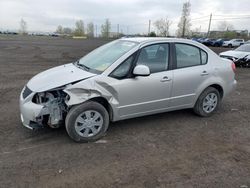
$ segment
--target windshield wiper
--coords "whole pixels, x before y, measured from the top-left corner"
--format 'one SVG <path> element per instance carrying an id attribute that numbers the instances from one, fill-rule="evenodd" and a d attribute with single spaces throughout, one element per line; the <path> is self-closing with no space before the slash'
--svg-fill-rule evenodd
<path id="1" fill-rule="evenodd" d="M 87 71 L 89 71 L 91 69 L 85 65 L 79 63 L 79 59 L 76 63 L 76 65 L 82 68 Z"/>

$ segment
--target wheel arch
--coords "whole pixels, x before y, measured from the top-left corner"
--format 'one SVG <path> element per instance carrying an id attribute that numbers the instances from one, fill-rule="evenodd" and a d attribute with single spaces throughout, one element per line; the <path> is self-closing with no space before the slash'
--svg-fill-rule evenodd
<path id="1" fill-rule="evenodd" d="M 199 91 L 194 102 L 193 106 L 195 105 L 199 97 L 202 93 L 202 92 L 208 88 L 208 87 L 212 87 L 218 90 L 220 95 L 220 99 L 222 100 L 224 96 L 224 90 L 222 86 L 222 84 L 216 83 L 212 83 L 208 84 L 204 87 L 203 88 L 198 90 Z"/>
<path id="2" fill-rule="evenodd" d="M 219 93 L 220 94 L 220 97 L 222 99 L 224 95 L 224 90 L 223 90 L 223 87 L 220 84 L 212 84 L 212 85 L 210 85 L 207 87 L 208 88 L 208 87 L 212 87 L 218 90 Z M 206 88 L 205 88 L 206 89 Z M 203 90 L 204 91 L 204 90 Z"/>
<path id="3" fill-rule="evenodd" d="M 104 106 L 104 107 L 107 111 L 109 115 L 111 122 L 113 119 L 113 113 L 114 115 L 113 109 L 109 102 L 108 102 L 106 98 L 100 96 L 98 97 L 94 97 L 84 102 L 91 101 L 93 101 L 99 103 Z"/>

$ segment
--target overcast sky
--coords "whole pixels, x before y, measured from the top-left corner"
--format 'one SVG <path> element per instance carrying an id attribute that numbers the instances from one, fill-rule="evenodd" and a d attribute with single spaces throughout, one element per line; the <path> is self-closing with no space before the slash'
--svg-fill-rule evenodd
<path id="1" fill-rule="evenodd" d="M 60 25 L 67 27 L 74 27 L 75 21 L 81 19 L 86 23 L 91 21 L 98 26 L 98 30 L 100 30 L 100 25 L 104 22 L 105 18 L 109 18 L 112 25 L 111 31 L 117 31 L 117 24 L 120 24 L 120 28 L 126 35 L 127 31 L 129 34 L 138 33 L 147 33 L 149 19 L 153 22 L 160 18 L 168 17 L 173 23 L 170 30 L 172 35 L 174 34 L 181 14 L 182 5 L 185 0 L 102 0 L 0 0 L 0 29 L 5 30 L 18 30 L 19 28 L 21 17 L 27 22 L 29 31 L 47 31 L 51 32 L 56 30 L 57 26 Z M 228 22 L 234 25 L 234 28 L 239 30 L 246 29 L 250 30 L 250 4 L 249 0 L 190 0 L 191 6 L 192 29 L 197 28 L 201 28 L 201 31 L 207 31 L 209 15 L 211 12 L 213 15 L 211 29 L 216 30 L 221 20 L 225 17 Z M 242 19 L 237 19 L 238 17 L 242 17 Z M 195 19 L 203 17 L 202 19 Z M 153 26 L 151 30 L 154 30 Z"/>

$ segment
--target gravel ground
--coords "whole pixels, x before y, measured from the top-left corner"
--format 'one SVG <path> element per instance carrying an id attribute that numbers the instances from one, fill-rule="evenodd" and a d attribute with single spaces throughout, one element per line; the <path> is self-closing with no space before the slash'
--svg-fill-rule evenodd
<path id="1" fill-rule="evenodd" d="M 213 187 L 250 187 L 250 69 L 237 69 L 238 88 L 229 98 L 225 99 L 223 104 L 219 110 L 214 116 L 207 118 L 201 118 L 194 115 L 191 110 L 184 110 L 133 119 L 112 123 L 105 138 L 95 143 L 81 144 L 75 143 L 68 137 L 64 127 L 56 130 L 46 129 L 31 131 L 23 127 L 20 122 L 18 100 L 21 89 L 30 78 L 36 74 L 49 68 L 76 60 L 86 53 L 108 41 L 102 40 L 79 40 L 55 38 L 37 37 L 7 37 L 0 36 L 0 140 L 0 187 L 115 187 L 146 187 L 150 188 L 159 187 Z M 222 48 L 213 48 L 217 52 L 226 50 Z"/>

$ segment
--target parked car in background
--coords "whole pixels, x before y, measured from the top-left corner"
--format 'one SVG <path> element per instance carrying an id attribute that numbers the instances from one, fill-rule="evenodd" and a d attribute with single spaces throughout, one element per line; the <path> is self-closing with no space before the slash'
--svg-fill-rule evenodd
<path id="1" fill-rule="evenodd" d="M 235 66 L 233 62 L 229 60 L 221 58 L 210 49 L 203 45 L 190 40 L 169 38 L 125 38 L 113 41 L 93 51 L 76 62 L 53 68 L 39 74 L 32 78 L 23 89 L 20 96 L 20 102 L 21 120 L 24 126 L 31 129 L 37 128 L 48 125 L 54 129 L 65 123 L 66 129 L 70 137 L 77 142 L 85 142 L 94 141 L 104 136 L 109 126 L 109 122 L 175 110 L 182 109 L 193 108 L 194 112 L 200 116 L 211 116 L 217 109 L 221 102 L 236 86 L 235 73 Z"/>
<path id="2" fill-rule="evenodd" d="M 244 43 L 245 44 L 250 44 L 250 40 L 249 40 Z"/>
<path id="3" fill-rule="evenodd" d="M 211 46 L 216 47 L 221 47 L 222 46 L 224 41 L 228 41 L 228 39 L 218 39 L 213 41 L 212 40 Z"/>
<path id="4" fill-rule="evenodd" d="M 205 40 L 201 42 L 203 44 L 207 46 L 213 46 L 213 43 L 217 40 L 215 39 L 206 38 Z"/>
<path id="5" fill-rule="evenodd" d="M 199 38 L 198 37 L 197 42 L 202 43 L 203 43 L 206 38 Z"/>
<path id="6" fill-rule="evenodd" d="M 250 67 L 250 44 L 244 44 L 234 50 L 232 50 L 220 53 L 220 57 L 232 60 L 235 64 L 236 66 L 249 67 Z"/>
<path id="7" fill-rule="evenodd" d="M 231 39 L 233 40 L 225 41 L 224 41 L 222 46 L 225 47 L 230 47 L 228 48 L 237 47 L 241 45 L 244 44 L 244 39 Z"/>
<path id="8" fill-rule="evenodd" d="M 191 38 L 192 41 L 194 41 L 198 42 L 198 38 Z"/>

